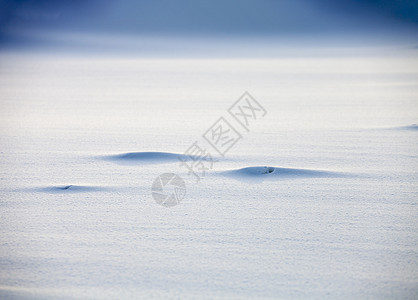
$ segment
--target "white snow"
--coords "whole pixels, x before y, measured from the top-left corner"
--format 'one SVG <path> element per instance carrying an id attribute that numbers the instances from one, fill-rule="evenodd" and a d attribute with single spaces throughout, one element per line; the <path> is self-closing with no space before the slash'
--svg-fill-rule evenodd
<path id="1" fill-rule="evenodd" d="M 1 147 L 0 174 L 1 217 L 0 222 L 0 298 L 53 299 L 212 298 L 349 299 L 413 299 L 418 297 L 418 247 L 417 131 L 418 107 L 418 77 L 416 56 L 401 55 L 358 57 L 249 59 L 123 59 L 116 57 L 68 57 L 16 54 L 1 54 L 0 59 L 0 143 Z M 227 110 L 245 90 L 251 93 L 269 113 L 253 123 L 248 132 L 228 118 L 243 137 L 223 158 L 202 139 L 202 134 L 221 116 L 228 117 Z M 151 196 L 151 184 L 157 176 L 168 172 L 176 173 L 186 181 L 186 195 L 179 205 L 169 208 L 157 204 Z M 199 183 L 176 161 L 197 140 L 217 159 L 212 169 Z M 274 168 L 273 173 L 265 172 L 264 166 Z"/>

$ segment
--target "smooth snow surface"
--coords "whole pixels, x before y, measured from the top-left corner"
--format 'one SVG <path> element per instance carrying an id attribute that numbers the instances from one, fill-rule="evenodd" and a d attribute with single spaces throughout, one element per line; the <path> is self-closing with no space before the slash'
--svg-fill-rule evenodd
<path id="1" fill-rule="evenodd" d="M 154 298 L 199 299 L 269 298 L 292 299 L 418 299 L 418 213 L 417 162 L 418 80 L 416 55 L 401 54 L 392 56 L 312 58 L 283 58 L 259 60 L 185 59 L 127 59 L 96 57 L 55 57 L 2 54 L 0 58 L 0 141 L 1 145 L 0 176 L 1 217 L 0 222 L 0 299 L 147 299 Z M 168 208 L 157 204 L 152 198 L 151 185 L 161 173 L 176 173 L 184 179 L 187 192 L 178 205 Z M 243 137 L 222 158 L 201 136 L 222 116 L 226 118 Z M 267 111 L 266 116 L 252 123 L 248 132 L 228 115 L 227 109 L 247 90 Z M 196 141 L 216 159 L 212 169 L 198 182 L 177 160 Z"/>

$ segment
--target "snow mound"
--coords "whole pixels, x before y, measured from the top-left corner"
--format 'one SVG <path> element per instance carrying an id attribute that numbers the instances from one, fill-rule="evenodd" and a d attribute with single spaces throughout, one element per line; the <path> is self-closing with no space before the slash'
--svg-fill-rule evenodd
<path id="1" fill-rule="evenodd" d="M 105 159 L 116 163 L 125 164 L 153 164 L 164 163 L 179 162 L 179 160 L 185 160 L 190 158 L 190 157 L 182 154 L 165 152 L 128 152 L 130 153 L 125 153 L 113 155 L 105 156 Z"/>
<path id="2" fill-rule="evenodd" d="M 410 130 L 415 131 L 413 130 L 418 130 L 418 125 L 414 124 L 411 124 L 413 125 L 399 127 L 396 129 L 405 130 Z"/>
<path id="3" fill-rule="evenodd" d="M 50 193 L 68 193 L 87 192 L 91 192 L 102 191 L 106 190 L 105 188 L 96 186 L 90 186 L 70 185 L 63 185 L 61 186 L 54 186 L 46 187 L 35 189 L 36 191 Z"/>
<path id="4" fill-rule="evenodd" d="M 265 166 L 253 166 L 232 170 L 224 171 L 223 174 L 227 176 L 240 178 L 245 177 L 257 177 L 265 179 L 270 178 L 274 178 L 297 177 L 341 177 L 342 174 L 334 172 L 318 170 L 301 169 L 293 168 L 288 168 Z"/>

